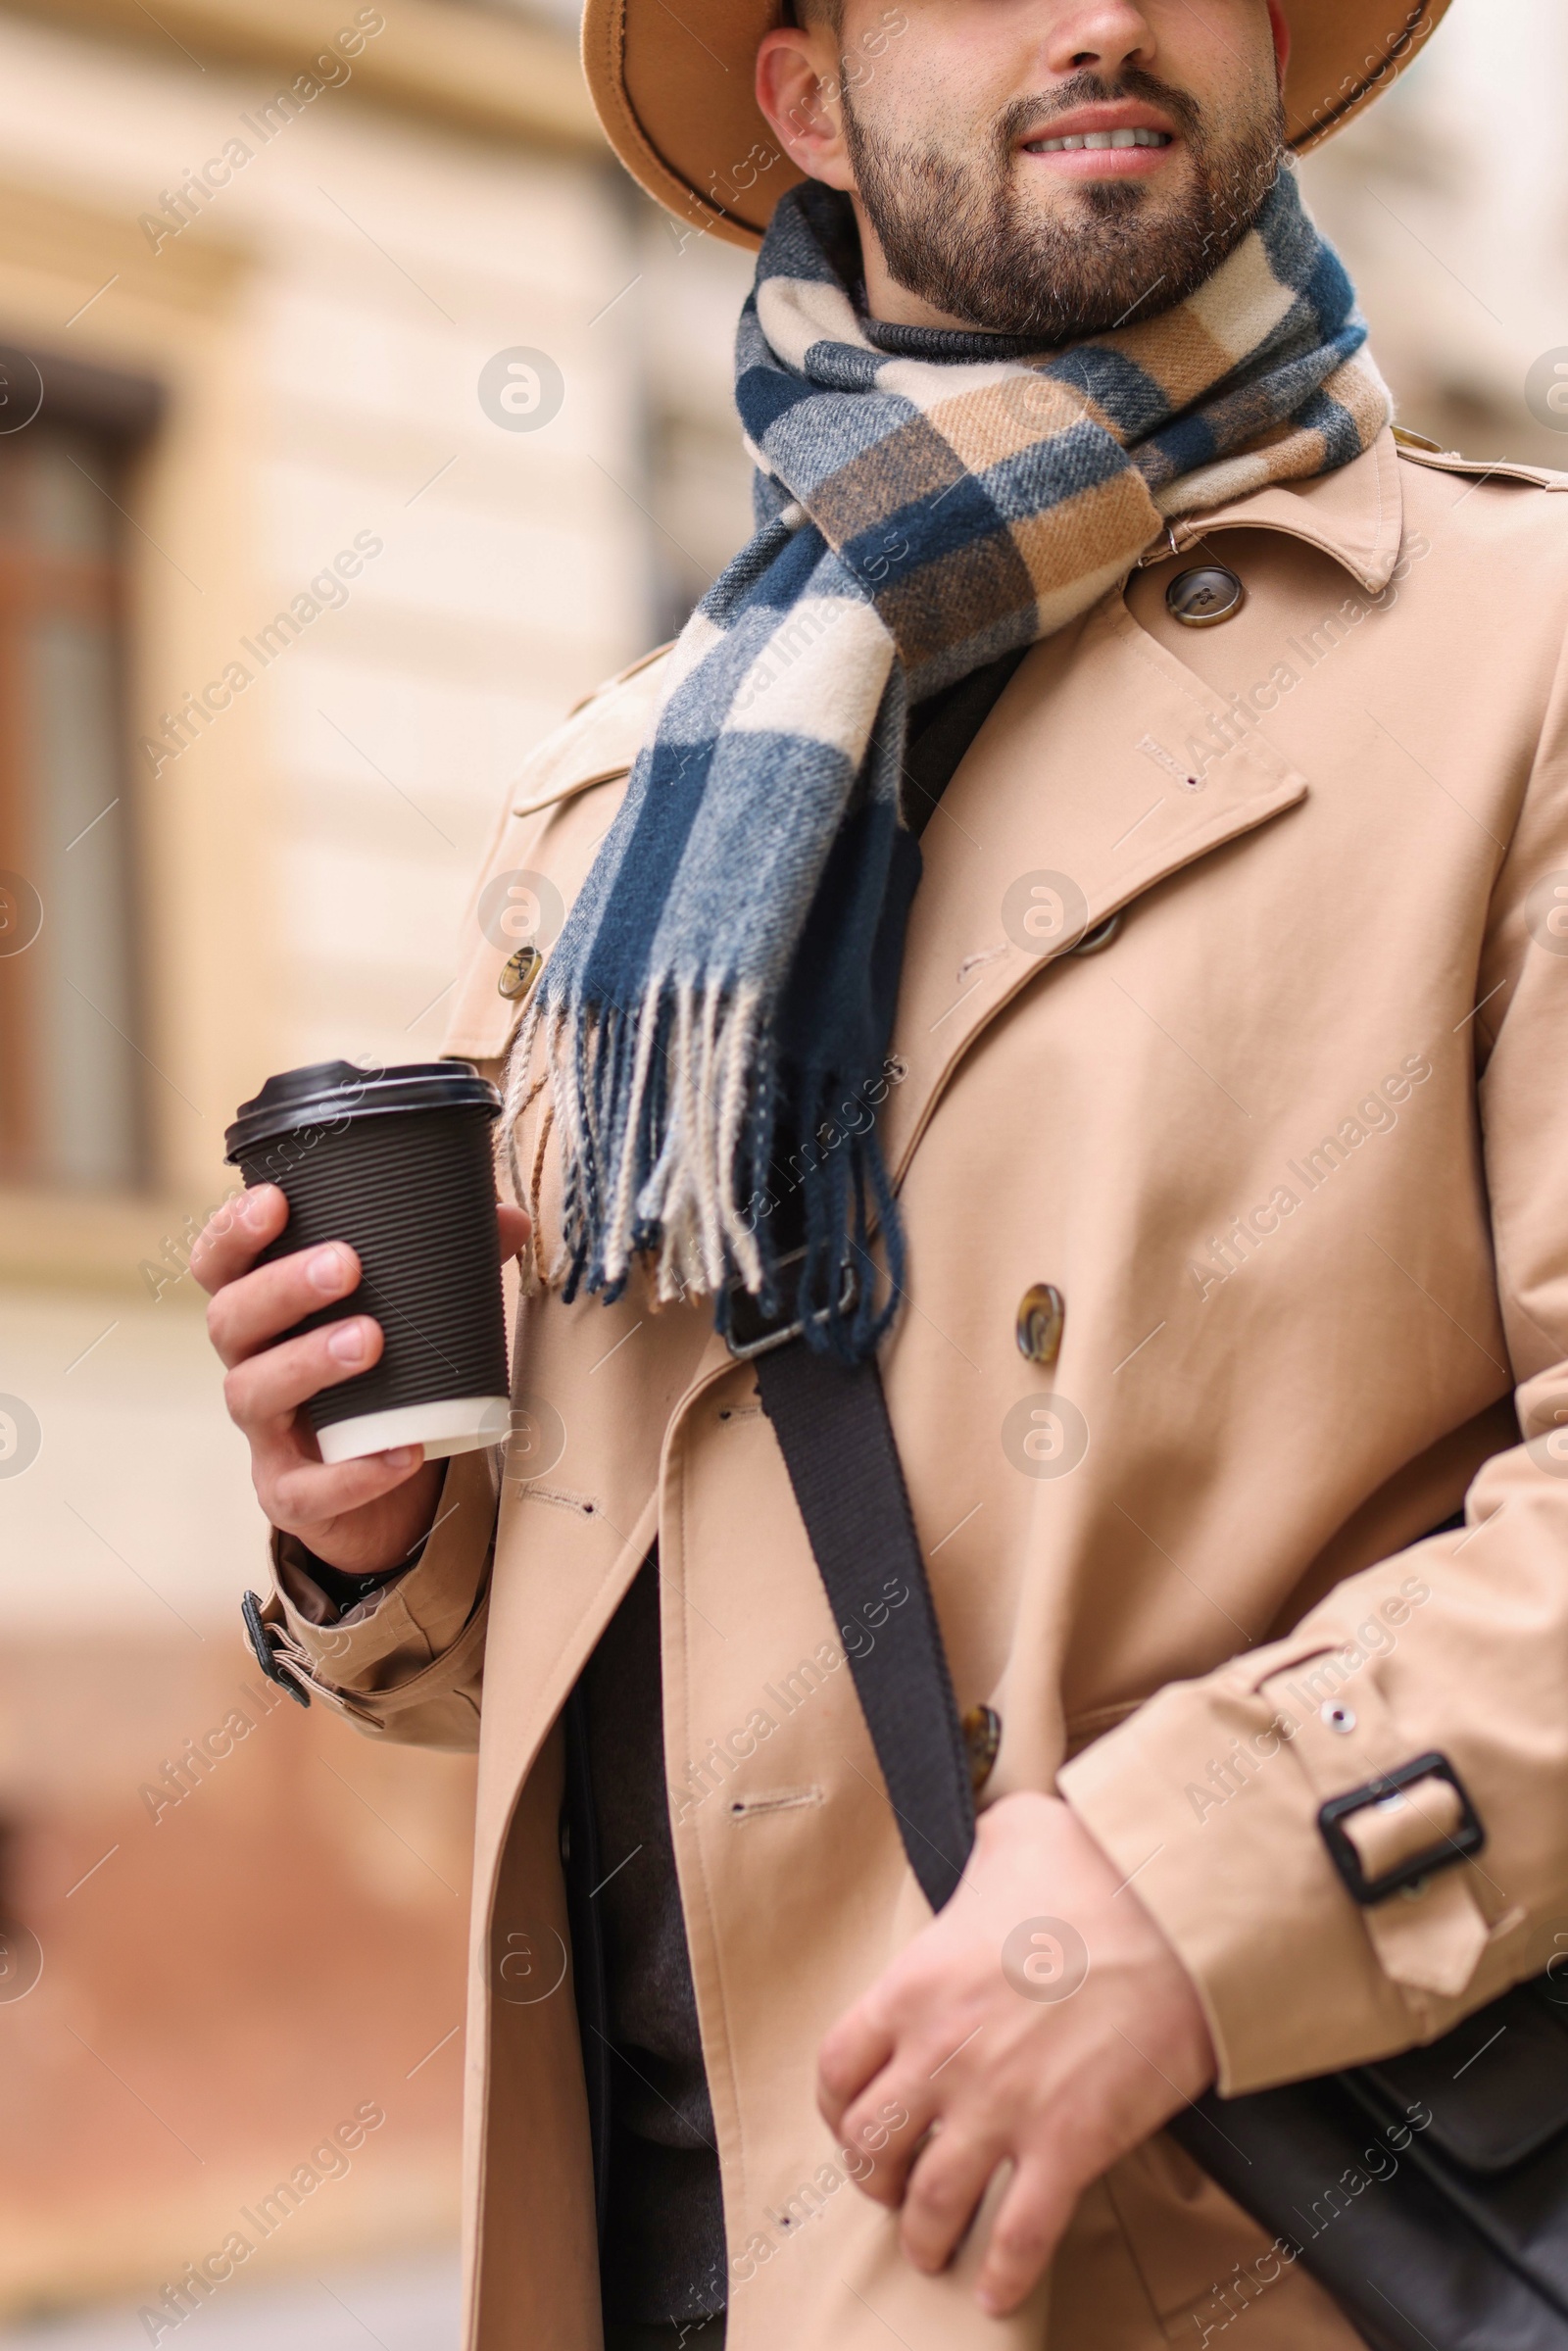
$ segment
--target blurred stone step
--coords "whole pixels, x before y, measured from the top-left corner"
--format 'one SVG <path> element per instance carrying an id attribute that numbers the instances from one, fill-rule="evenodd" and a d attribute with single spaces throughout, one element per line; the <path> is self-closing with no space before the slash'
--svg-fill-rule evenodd
<path id="1" fill-rule="evenodd" d="M 323 2271 L 315 2277 L 296 2274 L 273 2284 L 232 2282 L 180 2324 L 158 2332 L 159 2346 L 187 2351 L 459 2351 L 460 2268 L 455 2252 L 405 2264 Z M 135 2306 L 122 2305 L 0 2330 L 0 2351 L 146 2351 L 152 2330 Z"/>

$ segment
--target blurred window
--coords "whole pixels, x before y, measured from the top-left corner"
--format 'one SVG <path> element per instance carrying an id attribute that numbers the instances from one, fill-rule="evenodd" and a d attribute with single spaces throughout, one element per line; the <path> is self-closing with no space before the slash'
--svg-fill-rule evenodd
<path id="1" fill-rule="evenodd" d="M 80 369 L 62 371 L 14 352 L 0 361 L 0 1179 L 12 1183 L 110 1188 L 137 1182 L 143 1161 L 132 859 L 122 706 L 122 660 L 125 607 L 122 545 L 124 457 L 133 433 L 147 422 L 150 388 Z"/>

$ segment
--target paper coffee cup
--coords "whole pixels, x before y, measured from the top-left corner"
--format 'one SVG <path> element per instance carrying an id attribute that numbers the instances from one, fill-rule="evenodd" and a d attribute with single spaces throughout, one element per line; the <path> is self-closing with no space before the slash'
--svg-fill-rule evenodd
<path id="1" fill-rule="evenodd" d="M 504 1441 L 509 1425 L 506 1339 L 491 1131 L 501 1107 L 497 1091 L 466 1061 L 441 1061 L 368 1071 L 333 1060 L 271 1076 L 225 1133 L 225 1153 L 249 1186 L 274 1182 L 289 1200 L 289 1223 L 258 1260 L 263 1263 L 328 1241 L 346 1241 L 359 1254 L 363 1278 L 353 1294 L 305 1317 L 287 1338 L 362 1312 L 375 1318 L 385 1335 L 382 1356 L 368 1371 L 319 1392 L 306 1406 L 324 1462 L 334 1463 L 416 1443 L 433 1459 Z"/>

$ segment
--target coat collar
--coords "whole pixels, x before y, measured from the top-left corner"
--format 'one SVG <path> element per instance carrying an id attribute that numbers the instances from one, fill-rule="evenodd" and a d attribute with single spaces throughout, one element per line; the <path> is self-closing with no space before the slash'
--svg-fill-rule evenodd
<path id="1" fill-rule="evenodd" d="M 1393 430 L 1385 426 L 1367 452 L 1336 470 L 1304 481 L 1275 485 L 1200 515 L 1181 518 L 1144 562 L 1158 562 L 1200 546 L 1211 533 L 1244 527 L 1280 531 L 1314 546 L 1345 566 L 1369 593 L 1378 594 L 1388 585 L 1398 556 L 1402 535 L 1402 502 L 1397 446 Z"/>

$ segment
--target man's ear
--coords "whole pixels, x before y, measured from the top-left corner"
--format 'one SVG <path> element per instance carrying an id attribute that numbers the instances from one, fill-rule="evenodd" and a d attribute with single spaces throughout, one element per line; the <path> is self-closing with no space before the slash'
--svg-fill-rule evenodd
<path id="1" fill-rule="evenodd" d="M 755 92 L 760 109 L 785 152 L 804 173 L 844 191 L 854 189 L 843 129 L 842 87 L 836 42 L 828 27 L 818 24 L 806 27 L 783 26 L 766 33 L 758 50 Z"/>
<path id="2" fill-rule="evenodd" d="M 1279 77 L 1282 88 L 1286 77 L 1292 46 L 1291 29 L 1284 13 L 1283 0 L 1266 0 L 1276 55 Z"/>

